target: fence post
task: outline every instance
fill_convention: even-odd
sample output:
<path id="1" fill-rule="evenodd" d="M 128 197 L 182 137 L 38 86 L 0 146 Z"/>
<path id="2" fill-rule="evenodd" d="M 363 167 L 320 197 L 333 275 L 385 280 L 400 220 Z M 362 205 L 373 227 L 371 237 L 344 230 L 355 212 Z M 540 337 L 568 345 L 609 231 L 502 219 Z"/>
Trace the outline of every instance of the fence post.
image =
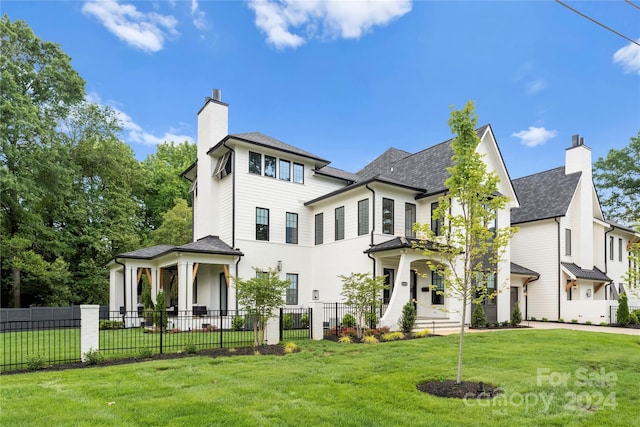
<path id="1" fill-rule="evenodd" d="M 80 336 L 80 351 L 81 359 L 84 363 L 86 359 L 85 354 L 92 350 L 96 351 L 99 350 L 99 305 L 81 305 L 80 308 L 81 327 Z"/>
<path id="2" fill-rule="evenodd" d="M 323 338 L 324 329 L 323 327 L 324 317 L 323 313 L 324 305 L 321 301 L 314 300 L 314 301 L 309 302 L 309 307 L 311 311 L 311 338 L 315 340 L 322 340 Z"/>

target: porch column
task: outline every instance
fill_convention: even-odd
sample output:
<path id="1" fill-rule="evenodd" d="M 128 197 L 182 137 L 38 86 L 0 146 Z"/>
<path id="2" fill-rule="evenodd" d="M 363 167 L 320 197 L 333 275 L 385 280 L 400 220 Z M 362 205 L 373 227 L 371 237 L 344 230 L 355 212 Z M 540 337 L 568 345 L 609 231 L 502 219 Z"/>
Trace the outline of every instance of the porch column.
<path id="1" fill-rule="evenodd" d="M 126 268 L 124 280 L 125 280 L 126 304 L 125 310 L 129 312 L 137 311 L 137 298 L 133 297 L 138 295 L 135 288 L 135 280 L 137 269 L 127 265 Z"/>
<path id="2" fill-rule="evenodd" d="M 178 264 L 178 311 L 187 311 L 187 297 L 188 285 L 187 274 L 188 269 L 187 262 L 181 260 Z"/>
<path id="3" fill-rule="evenodd" d="M 191 312 L 193 304 L 193 270 L 194 262 L 187 262 L 186 265 L 186 309 Z"/>
<path id="4" fill-rule="evenodd" d="M 410 300 L 410 267 L 413 256 L 408 255 L 405 251 L 401 254 L 393 289 L 387 310 L 380 320 L 381 326 L 387 326 L 394 330 L 398 330 L 398 320 L 402 313 L 402 308 Z"/>
<path id="5" fill-rule="evenodd" d="M 151 288 L 151 297 L 154 304 L 155 306 L 157 295 L 160 289 L 159 284 L 159 268 L 157 267 L 152 267 L 151 270 L 151 281 L 152 279 Z"/>
<path id="6" fill-rule="evenodd" d="M 117 302 L 118 286 L 121 289 L 122 284 L 120 280 L 118 280 L 119 276 L 119 270 L 113 266 L 110 270 L 110 277 L 109 281 L 110 285 L 109 290 L 109 311 L 115 311 L 119 310 L 119 306 Z"/>
<path id="7" fill-rule="evenodd" d="M 225 278 L 227 282 L 227 306 L 229 310 L 235 310 L 236 306 L 236 294 L 235 285 L 233 282 L 231 275 L 235 274 L 235 264 L 227 264 L 224 272 Z"/>

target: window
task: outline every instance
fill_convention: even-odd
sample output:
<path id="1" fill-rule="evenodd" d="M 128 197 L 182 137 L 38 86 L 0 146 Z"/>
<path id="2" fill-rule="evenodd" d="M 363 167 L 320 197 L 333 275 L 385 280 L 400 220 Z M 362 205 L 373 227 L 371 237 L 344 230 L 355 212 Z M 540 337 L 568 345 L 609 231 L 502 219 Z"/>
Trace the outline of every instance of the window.
<path id="1" fill-rule="evenodd" d="M 318 245 L 323 243 L 323 213 L 320 213 L 315 215 L 315 244 Z"/>
<path id="2" fill-rule="evenodd" d="M 280 175 L 279 177 L 281 180 L 290 181 L 291 167 L 291 163 L 288 161 L 280 159 L 279 163 L 280 171 Z"/>
<path id="3" fill-rule="evenodd" d="M 261 175 L 261 174 L 262 155 L 260 153 L 250 152 L 249 153 L 249 173 Z"/>
<path id="4" fill-rule="evenodd" d="M 416 205 L 409 203 L 405 203 L 405 237 L 415 238 L 417 233 L 413 230 L 413 226 L 416 221 Z"/>
<path id="5" fill-rule="evenodd" d="M 614 238 L 613 236 L 609 236 L 609 258 L 610 260 L 614 260 Z"/>
<path id="6" fill-rule="evenodd" d="M 565 229 L 565 255 L 571 255 L 572 248 L 571 247 L 571 230 L 569 229 Z"/>
<path id="7" fill-rule="evenodd" d="M 385 277 L 385 286 L 388 288 L 383 290 L 383 304 L 388 304 L 390 300 L 393 291 L 394 281 L 394 270 L 386 268 L 382 270 Z"/>
<path id="8" fill-rule="evenodd" d="M 335 209 L 335 241 L 344 239 L 344 206 Z"/>
<path id="9" fill-rule="evenodd" d="M 262 208 L 256 208 L 256 240 L 269 241 L 269 210 Z"/>
<path id="10" fill-rule="evenodd" d="M 304 165 L 296 163 L 294 163 L 293 168 L 293 181 L 297 183 L 304 183 Z"/>
<path id="11" fill-rule="evenodd" d="M 382 203 L 382 228 L 383 234 L 394 234 L 394 200 L 390 199 L 383 198 Z"/>
<path id="12" fill-rule="evenodd" d="M 432 286 L 431 293 L 432 305 L 444 305 L 444 295 L 437 292 L 444 292 L 444 287 L 443 278 L 436 272 L 432 270 L 431 277 Z"/>
<path id="13" fill-rule="evenodd" d="M 271 156 L 265 155 L 264 162 L 264 176 L 275 178 L 276 176 L 276 158 Z"/>
<path id="14" fill-rule="evenodd" d="M 441 235 L 441 220 L 440 218 L 436 219 L 435 216 L 435 212 L 439 206 L 439 202 L 433 202 L 431 205 L 431 229 L 437 237 Z"/>
<path id="15" fill-rule="evenodd" d="M 232 161 L 231 152 L 229 151 L 219 158 L 218 162 L 214 171 L 213 175 L 219 179 L 223 178 L 230 174 L 232 170 Z"/>
<path id="16" fill-rule="evenodd" d="M 298 214 L 286 212 L 286 243 L 298 244 Z"/>
<path id="17" fill-rule="evenodd" d="M 286 280 L 290 281 L 286 291 L 286 305 L 298 305 L 298 274 L 292 274 L 286 273 Z"/>
<path id="18" fill-rule="evenodd" d="M 622 238 L 619 238 L 618 241 L 618 252 L 619 256 L 618 258 L 621 263 L 623 260 L 623 242 Z"/>
<path id="19" fill-rule="evenodd" d="M 369 199 L 364 199 L 359 201 L 358 202 L 358 236 L 363 235 L 369 233 L 369 223 L 368 225 L 369 217 Z"/>
<path id="20" fill-rule="evenodd" d="M 497 213 L 494 211 L 492 211 L 493 218 L 487 221 L 487 228 L 491 233 L 493 237 L 495 237 L 497 226 Z M 485 210 L 490 210 L 489 206 L 485 206 Z"/>
<path id="21" fill-rule="evenodd" d="M 490 273 L 486 275 L 487 298 L 485 304 L 490 305 L 495 305 L 496 303 L 496 295 L 490 295 L 493 294 L 496 290 L 496 273 Z"/>

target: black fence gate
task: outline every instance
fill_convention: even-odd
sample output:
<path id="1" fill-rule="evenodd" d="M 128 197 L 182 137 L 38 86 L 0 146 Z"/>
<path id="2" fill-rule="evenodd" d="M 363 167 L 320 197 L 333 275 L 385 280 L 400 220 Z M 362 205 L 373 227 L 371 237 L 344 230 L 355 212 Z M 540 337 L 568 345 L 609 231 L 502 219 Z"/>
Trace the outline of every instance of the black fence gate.
<path id="1" fill-rule="evenodd" d="M 312 339 L 312 308 L 280 308 L 280 341 L 297 340 Z"/>

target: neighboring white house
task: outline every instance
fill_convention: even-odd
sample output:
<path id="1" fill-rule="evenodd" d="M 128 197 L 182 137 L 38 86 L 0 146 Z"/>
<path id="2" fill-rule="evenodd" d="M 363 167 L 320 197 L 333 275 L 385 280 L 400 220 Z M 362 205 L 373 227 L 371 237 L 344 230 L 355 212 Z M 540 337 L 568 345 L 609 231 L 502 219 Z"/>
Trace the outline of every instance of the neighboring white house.
<path id="1" fill-rule="evenodd" d="M 286 306 L 303 307 L 313 299 L 329 302 L 342 301 L 340 276 L 362 271 L 387 276 L 390 288 L 382 297 L 389 306 L 381 319 L 381 325 L 396 326 L 403 304 L 415 298 L 418 316 L 423 319 L 459 324 L 461 308 L 458 301 L 437 295 L 436 290 L 442 286 L 427 268 L 425 255 L 411 248 L 416 237 L 412 227 L 415 222 L 429 224 L 439 196 L 445 192 L 446 167 L 452 165 L 451 139 L 414 154 L 393 148 L 389 149 L 356 174 L 329 167 L 328 160 L 257 132 L 228 135 L 228 105 L 220 101 L 219 91 L 214 91 L 198 113 L 198 160 L 182 175 L 192 183 L 194 242 L 178 247 L 162 245 L 118 255 L 111 265 L 110 307 L 134 311 L 141 301 L 142 276 L 151 284 L 153 298 L 162 287 L 169 295 L 168 304 L 180 310 L 224 310 L 237 308 L 231 275 L 246 278 L 256 274 L 253 268 L 278 270 L 291 284 L 286 294 Z M 499 191 L 510 198 L 510 206 L 498 213 L 497 222 L 500 227 L 510 225 L 510 209 L 519 207 L 517 199 L 490 125 L 477 129 L 481 142 L 478 150 L 483 154 L 489 170 L 496 171 L 500 179 Z M 499 265 L 494 285 L 500 293 L 484 307 L 491 321 L 508 321 L 511 308 L 509 291 L 512 269 L 507 251 L 506 257 Z M 521 286 L 528 276 L 516 275 L 516 285 Z M 173 281 L 178 291 L 168 289 Z"/>
<path id="2" fill-rule="evenodd" d="M 527 284 L 523 310 L 527 318 L 577 320 L 581 323 L 588 321 L 595 323 L 609 322 L 610 306 L 617 306 L 617 298 L 622 278 L 629 267 L 628 258 L 629 242 L 640 235 L 627 227 L 615 226 L 605 221 L 592 179 L 592 164 L 591 151 L 576 134 L 572 140 L 572 146 L 566 150 L 565 166 L 514 180 L 513 184 L 520 203 L 520 208 L 512 210 L 511 223 L 521 229 L 512 239 L 511 262 L 525 265 L 538 273 L 539 277 Z"/>

